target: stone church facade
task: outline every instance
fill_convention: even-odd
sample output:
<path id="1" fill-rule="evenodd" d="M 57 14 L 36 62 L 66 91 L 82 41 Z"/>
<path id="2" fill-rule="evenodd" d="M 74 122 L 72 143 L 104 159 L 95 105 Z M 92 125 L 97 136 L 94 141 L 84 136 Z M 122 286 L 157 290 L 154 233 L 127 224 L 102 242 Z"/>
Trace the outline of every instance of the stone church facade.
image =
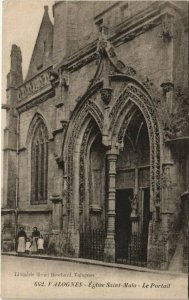
<path id="1" fill-rule="evenodd" d="M 175 269 L 174 261 L 179 261 L 179 270 L 186 270 L 187 260 L 187 240 L 189 201 L 189 140 L 188 65 L 188 37 L 187 2 L 134 1 L 128 2 L 117 1 L 79 2 L 56 1 L 53 7 L 54 24 L 49 18 L 48 7 L 44 7 L 44 14 L 32 55 L 26 78 L 23 82 L 22 69 L 22 57 L 20 48 L 13 44 L 11 52 L 11 67 L 7 79 L 7 104 L 3 106 L 7 113 L 7 126 L 5 130 L 4 153 L 4 183 L 2 213 L 2 243 L 3 251 L 11 251 L 14 247 L 14 240 L 18 227 L 23 225 L 29 237 L 33 227 L 37 226 L 45 238 L 46 252 L 57 255 L 98 259 L 110 262 L 130 263 L 157 269 Z"/>

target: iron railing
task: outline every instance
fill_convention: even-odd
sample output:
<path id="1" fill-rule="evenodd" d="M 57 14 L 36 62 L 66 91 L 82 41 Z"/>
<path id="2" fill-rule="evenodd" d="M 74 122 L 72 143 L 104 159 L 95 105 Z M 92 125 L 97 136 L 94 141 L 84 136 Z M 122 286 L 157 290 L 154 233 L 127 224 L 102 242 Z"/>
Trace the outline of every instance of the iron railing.
<path id="1" fill-rule="evenodd" d="M 116 242 L 116 262 L 119 263 L 134 265 L 141 266 L 147 266 L 147 243 L 148 237 L 138 233 L 133 233 L 135 234 L 131 234 L 129 242 L 125 241 L 124 237 L 119 236 L 119 241 Z M 98 260 L 104 260 L 104 250 L 106 234 L 106 230 L 92 230 L 88 231 L 80 232 L 80 257 L 82 258 Z"/>
<path id="2" fill-rule="evenodd" d="M 80 232 L 80 257 L 83 258 L 98 260 L 103 260 L 104 258 L 104 249 L 106 233 L 105 230 L 92 230 L 90 231 Z"/>
<path id="3" fill-rule="evenodd" d="M 147 265 L 147 247 L 148 239 L 147 235 L 143 235 L 139 233 L 132 233 L 129 241 L 125 241 L 124 236 L 123 237 L 119 236 L 119 240 L 118 244 L 116 241 L 116 262 L 126 264 L 139 266 L 144 267 Z"/>

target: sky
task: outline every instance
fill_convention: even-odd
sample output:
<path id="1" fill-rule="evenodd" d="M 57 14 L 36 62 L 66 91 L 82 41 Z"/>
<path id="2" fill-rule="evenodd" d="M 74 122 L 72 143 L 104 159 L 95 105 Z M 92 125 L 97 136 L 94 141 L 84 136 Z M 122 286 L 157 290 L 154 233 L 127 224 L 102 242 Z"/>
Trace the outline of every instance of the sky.
<path id="1" fill-rule="evenodd" d="M 0 86 L 2 86 L 0 94 L 1 103 L 7 103 L 6 94 L 6 77 L 10 69 L 10 56 L 11 48 L 12 44 L 15 44 L 21 48 L 22 54 L 22 59 L 23 75 L 25 79 L 33 50 L 40 26 L 42 19 L 44 11 L 44 6 L 47 5 L 49 6 L 49 14 L 52 22 L 53 22 L 52 7 L 55 1 L 51 0 L 4 0 L 2 4 L 1 0 L 0 1 L 0 20 L 2 23 L 2 49 L 0 59 L 0 66 L 2 69 L 2 74 L 0 74 Z M 4 135 L 3 130 L 6 125 L 6 110 L 1 110 L 0 118 L 1 130 L 0 148 L 2 149 L 4 144 L 3 140 Z M 3 153 L 1 153 L 0 165 L 3 165 Z M 3 183 L 3 173 L 0 172 L 1 181 L 1 187 Z M 2 18 L 1 15 L 1 10 L 2 12 Z"/>
<path id="2" fill-rule="evenodd" d="M 27 72 L 30 60 L 37 36 L 38 32 L 42 19 L 44 11 L 44 5 L 49 5 L 49 14 L 52 22 L 53 22 L 52 7 L 55 1 L 49 0 L 3 0 L 2 18 L 2 46 L 2 64 L 3 74 L 2 78 L 3 84 L 3 90 L 7 89 L 6 88 L 6 76 L 9 71 L 10 67 L 10 57 L 11 45 L 15 44 L 21 48 L 23 63 L 22 61 L 23 70 L 23 74 L 25 78 Z M 6 97 L 6 93 L 3 93 L 3 97 L 2 102 L 6 102 L 4 97 Z"/>

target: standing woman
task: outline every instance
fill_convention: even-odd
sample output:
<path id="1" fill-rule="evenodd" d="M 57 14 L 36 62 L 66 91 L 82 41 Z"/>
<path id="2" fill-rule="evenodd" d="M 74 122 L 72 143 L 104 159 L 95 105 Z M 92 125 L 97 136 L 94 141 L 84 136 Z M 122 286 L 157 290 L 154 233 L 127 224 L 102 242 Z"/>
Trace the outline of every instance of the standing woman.
<path id="1" fill-rule="evenodd" d="M 30 248 L 30 250 L 32 253 L 36 253 L 37 251 L 37 243 L 38 239 L 40 236 L 40 232 L 39 232 L 37 227 L 34 227 L 32 233 L 32 244 Z"/>
<path id="2" fill-rule="evenodd" d="M 19 231 L 17 235 L 17 253 L 24 253 L 25 251 L 26 240 L 27 238 L 26 232 L 25 232 L 23 227 L 21 227 L 20 226 Z"/>

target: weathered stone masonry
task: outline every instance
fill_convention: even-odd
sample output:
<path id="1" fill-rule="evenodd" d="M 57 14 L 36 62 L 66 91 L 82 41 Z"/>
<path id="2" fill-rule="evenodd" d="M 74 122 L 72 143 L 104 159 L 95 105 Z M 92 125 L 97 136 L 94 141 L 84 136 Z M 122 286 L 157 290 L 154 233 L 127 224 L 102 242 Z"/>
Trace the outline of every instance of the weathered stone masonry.
<path id="1" fill-rule="evenodd" d="M 7 82 L 7 103 L 4 107 L 7 112 L 7 126 L 5 130 L 4 167 L 4 188 L 2 214 L 2 245 L 4 252 L 14 248 L 13 242 L 18 226 L 23 225 L 30 236 L 32 226 L 37 226 L 45 237 L 46 249 L 51 254 L 88 257 L 83 243 L 87 231 L 91 236 L 96 232 L 100 232 L 103 241 L 100 245 L 102 259 L 112 262 L 134 258 L 139 260 L 139 250 L 143 249 L 144 259 L 149 268 L 172 269 L 178 268 L 174 261 L 180 261 L 179 270 L 186 270 L 187 258 L 186 232 L 188 216 L 189 160 L 188 142 L 189 130 L 188 123 L 188 42 L 187 3 L 173 2 L 134 1 L 128 2 L 68 2 L 58 1 L 53 6 L 54 25 L 51 23 L 46 6 L 25 82 L 22 76 L 22 61 L 20 48 L 13 44 L 11 52 L 11 67 Z M 144 248 L 136 248 L 135 237 L 142 236 L 145 243 Z M 47 176 L 47 198 L 43 199 L 46 187 L 44 171 Z M 37 134 L 39 138 L 33 147 L 33 140 Z M 46 147 L 43 131 L 45 132 L 48 142 Z M 178 244 L 181 244 L 182 251 L 178 254 Z M 44 162 L 46 156 L 49 161 Z"/>

